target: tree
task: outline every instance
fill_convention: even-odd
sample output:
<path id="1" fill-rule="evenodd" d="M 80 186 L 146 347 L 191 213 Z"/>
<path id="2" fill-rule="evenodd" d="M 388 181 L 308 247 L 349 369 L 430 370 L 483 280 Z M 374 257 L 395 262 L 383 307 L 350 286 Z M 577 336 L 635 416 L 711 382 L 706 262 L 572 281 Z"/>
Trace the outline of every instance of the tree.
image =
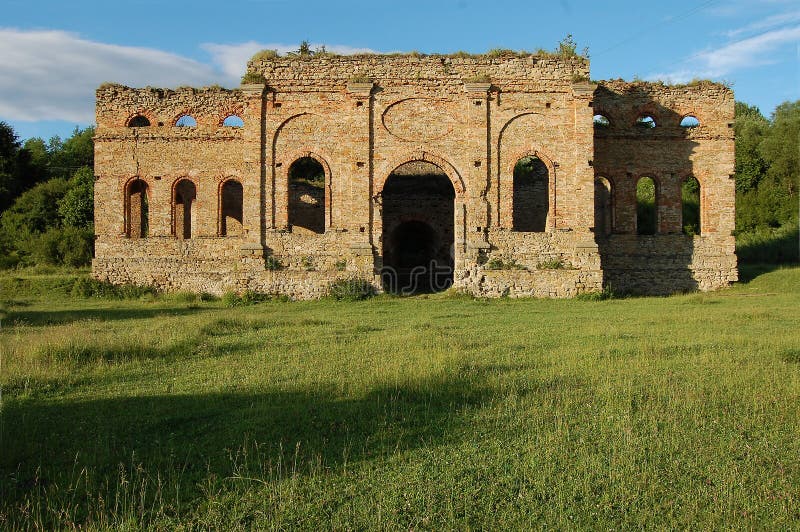
<path id="1" fill-rule="evenodd" d="M 83 167 L 77 171 L 68 183 L 69 188 L 63 197 L 58 202 L 58 212 L 64 226 L 80 228 L 90 228 L 93 224 L 94 192 L 93 194 L 94 175 L 92 169 L 88 167 Z"/>
<path id="2" fill-rule="evenodd" d="M 768 165 L 762 155 L 759 147 L 769 129 L 769 122 L 761 113 L 757 107 L 748 105 L 742 102 L 735 102 L 735 117 L 734 128 L 736 139 L 735 171 L 737 192 L 746 192 L 755 188 L 761 179 L 767 173 Z"/>

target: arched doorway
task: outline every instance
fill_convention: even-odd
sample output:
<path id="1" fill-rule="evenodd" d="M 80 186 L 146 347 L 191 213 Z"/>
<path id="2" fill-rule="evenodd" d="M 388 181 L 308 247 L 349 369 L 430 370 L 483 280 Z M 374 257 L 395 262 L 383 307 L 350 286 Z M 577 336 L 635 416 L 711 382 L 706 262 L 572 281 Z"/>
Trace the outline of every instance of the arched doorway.
<path id="1" fill-rule="evenodd" d="M 450 180 L 441 168 L 427 161 L 413 161 L 397 167 L 389 176 L 382 191 L 383 261 L 382 276 L 385 290 L 396 293 L 409 294 L 441 291 L 450 287 L 453 281 L 455 228 L 455 191 Z"/>

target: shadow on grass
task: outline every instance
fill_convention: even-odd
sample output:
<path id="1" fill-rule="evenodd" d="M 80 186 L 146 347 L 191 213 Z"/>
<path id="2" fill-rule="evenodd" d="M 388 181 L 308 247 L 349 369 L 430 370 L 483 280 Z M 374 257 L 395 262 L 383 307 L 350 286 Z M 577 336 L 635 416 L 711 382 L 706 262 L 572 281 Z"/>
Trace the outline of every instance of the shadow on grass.
<path id="1" fill-rule="evenodd" d="M 380 386 L 358 398 L 338 396 L 333 387 L 283 391 L 222 393 L 111 398 L 57 403 L 50 400 L 14 400 L 6 402 L 2 411 L 0 445 L 0 514 L 14 515 L 14 508 L 45 496 L 50 503 L 66 495 L 76 472 L 86 470 L 86 500 L 79 498 L 77 507 L 90 504 L 88 494 L 97 494 L 105 485 L 117 486 L 121 469 L 139 467 L 162 480 L 187 504 L 201 496 L 200 485 L 211 476 L 221 481 L 236 475 L 245 475 L 265 482 L 278 481 L 289 475 L 305 475 L 367 459 L 385 457 L 416 448 L 438 446 L 470 437 L 472 414 L 499 393 L 487 380 L 501 370 L 496 366 L 487 371 L 472 367 L 456 369 L 412 384 Z M 544 380 L 527 388 L 529 395 L 567 396 L 578 383 Z"/>
<path id="2" fill-rule="evenodd" d="M 201 307 L 166 307 L 162 306 L 155 308 L 123 308 L 89 309 L 39 310 L 32 310 L 12 311 L 8 320 L 9 324 L 21 324 L 37 326 L 44 325 L 58 325 L 87 320 L 108 321 L 144 319 L 167 316 L 182 316 L 193 315 L 213 309 Z"/>

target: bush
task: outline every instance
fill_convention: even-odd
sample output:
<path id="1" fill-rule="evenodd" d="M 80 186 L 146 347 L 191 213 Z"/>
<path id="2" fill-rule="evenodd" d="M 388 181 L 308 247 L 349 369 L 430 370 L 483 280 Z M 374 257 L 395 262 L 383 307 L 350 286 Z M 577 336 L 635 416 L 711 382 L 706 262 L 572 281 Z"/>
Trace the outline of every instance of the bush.
<path id="1" fill-rule="evenodd" d="M 263 75 L 263 74 L 255 72 L 250 71 L 245 74 L 241 79 L 241 84 L 265 84 L 266 80 Z"/>
<path id="2" fill-rule="evenodd" d="M 339 301 L 359 301 L 367 299 L 374 296 L 376 292 L 375 288 L 369 280 L 353 277 L 339 279 L 331 283 L 328 290 L 328 295 L 333 299 Z"/>
<path id="3" fill-rule="evenodd" d="M 615 295 L 611 287 L 606 286 L 600 291 L 583 292 L 576 295 L 574 299 L 581 301 L 601 301 L 615 298 Z"/>
<path id="4" fill-rule="evenodd" d="M 493 257 L 485 263 L 484 268 L 487 270 L 526 270 L 526 267 L 517 263 L 513 258 L 504 261 L 504 260 L 498 257 Z"/>
<path id="5" fill-rule="evenodd" d="M 230 308 L 235 307 L 252 305 L 270 300 L 273 296 L 249 290 L 239 294 L 233 291 L 229 291 L 224 294 L 221 299 L 224 306 Z"/>
<path id="6" fill-rule="evenodd" d="M 736 252 L 740 262 L 745 263 L 767 263 L 774 264 L 800 261 L 800 231 L 796 225 L 790 224 L 777 228 L 761 227 L 755 230 L 736 233 Z"/>
<path id="7" fill-rule="evenodd" d="M 71 295 L 75 297 L 92 298 L 117 299 L 139 299 L 145 296 L 154 296 L 159 293 L 155 288 L 147 286 L 142 286 L 130 284 L 117 285 L 87 277 L 80 277 L 75 280 L 71 290 Z"/>
<path id="8" fill-rule="evenodd" d="M 73 227 L 66 227 L 62 228 L 52 228 L 40 235 L 30 235 L 27 241 L 19 244 L 37 264 L 63 265 L 74 267 L 86 266 L 92 263 L 94 236 L 92 229 Z"/>

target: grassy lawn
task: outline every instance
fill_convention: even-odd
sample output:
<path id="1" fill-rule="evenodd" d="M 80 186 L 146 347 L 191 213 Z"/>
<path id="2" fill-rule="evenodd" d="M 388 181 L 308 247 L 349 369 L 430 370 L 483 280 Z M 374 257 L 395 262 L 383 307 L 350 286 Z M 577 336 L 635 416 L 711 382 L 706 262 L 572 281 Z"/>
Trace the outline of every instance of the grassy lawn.
<path id="1" fill-rule="evenodd" d="M 411 298 L 378 297 L 364 302 L 271 302 L 228 308 L 219 301 L 203 302 L 184 295 L 118 300 L 69 296 L 74 274 L 0 274 L 0 299 L 7 312 L 0 331 L 0 529 L 36 527 L 143 528 L 402 528 L 406 529 L 477 528 L 800 528 L 800 268 L 753 272 L 753 280 L 717 293 L 601 301 L 479 300 L 445 294 Z"/>

